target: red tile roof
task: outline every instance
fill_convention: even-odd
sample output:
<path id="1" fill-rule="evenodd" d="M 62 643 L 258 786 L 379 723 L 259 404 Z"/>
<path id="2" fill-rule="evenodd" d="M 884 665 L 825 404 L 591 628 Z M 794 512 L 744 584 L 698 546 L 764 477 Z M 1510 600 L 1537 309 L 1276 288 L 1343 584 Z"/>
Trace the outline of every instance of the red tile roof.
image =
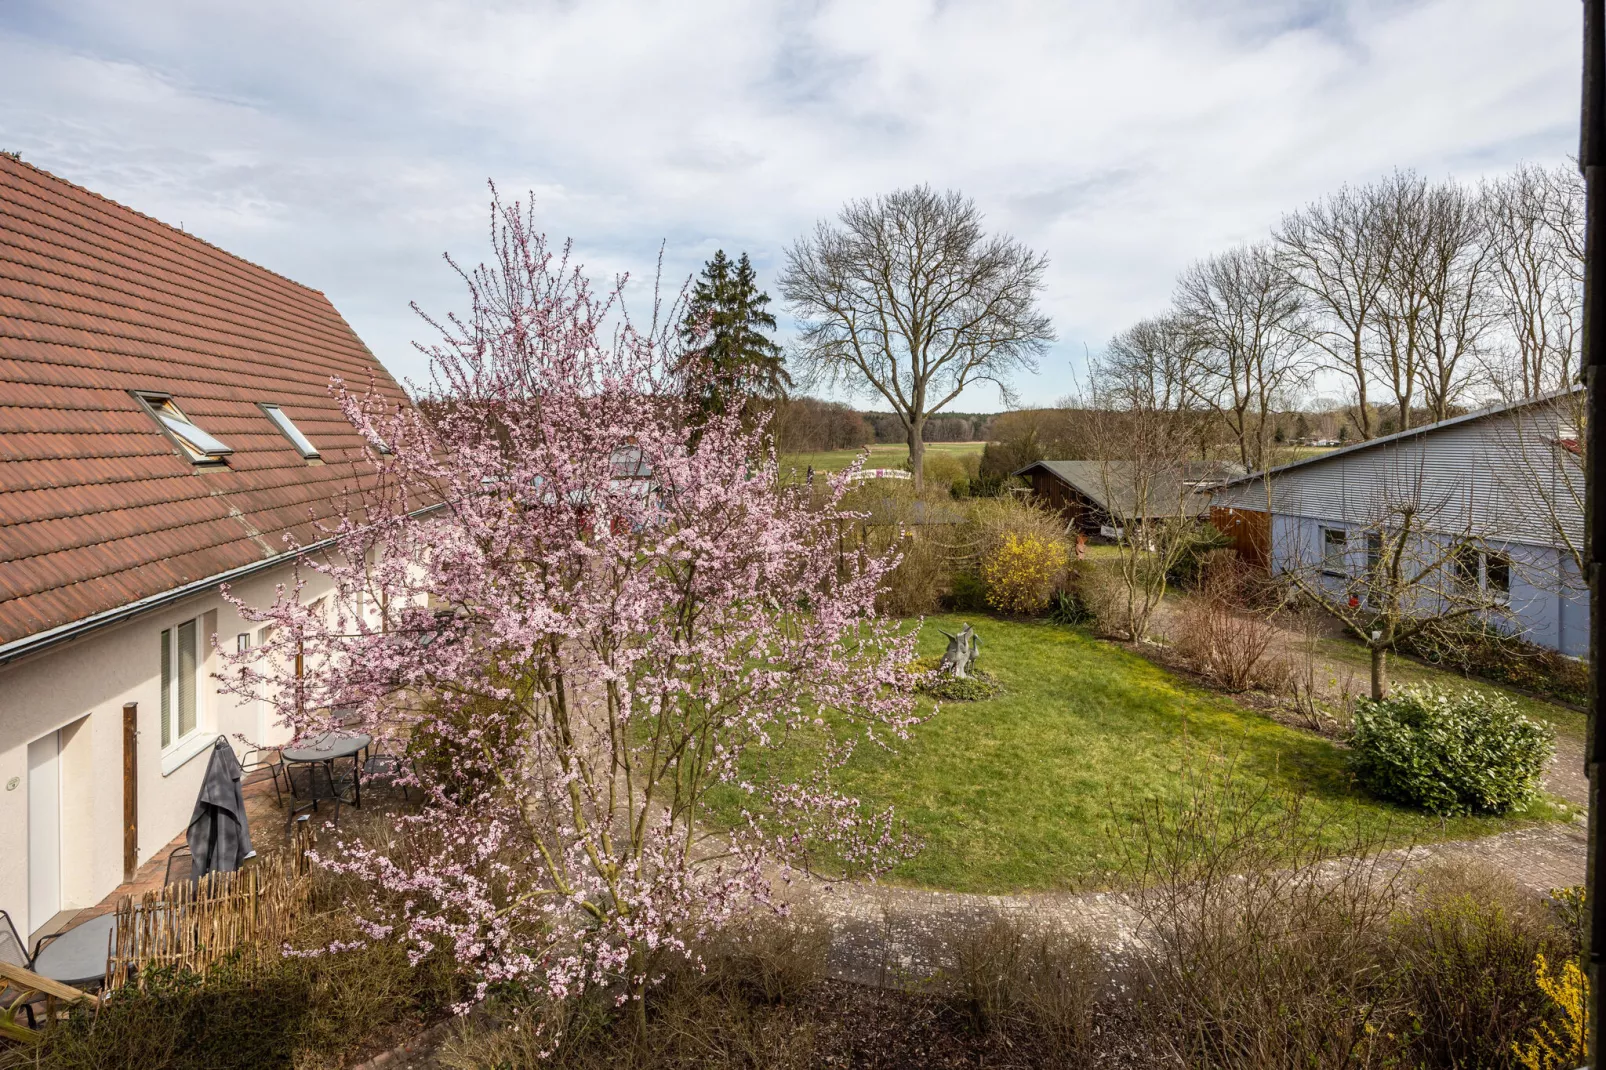
<path id="1" fill-rule="evenodd" d="M 22 162 L 0 155 L 0 643 L 9 642 L 282 553 L 286 532 L 305 543 L 320 537 L 311 517 L 329 515 L 334 497 L 351 485 L 363 461 L 363 443 L 328 392 L 332 375 L 361 390 L 370 380 L 400 403 L 407 397 L 323 295 Z M 187 417 L 234 449 L 223 468 L 199 468 L 178 450 L 131 394 L 133 390 L 168 392 Z M 257 405 L 277 403 L 321 452 L 324 465 L 308 464 Z"/>

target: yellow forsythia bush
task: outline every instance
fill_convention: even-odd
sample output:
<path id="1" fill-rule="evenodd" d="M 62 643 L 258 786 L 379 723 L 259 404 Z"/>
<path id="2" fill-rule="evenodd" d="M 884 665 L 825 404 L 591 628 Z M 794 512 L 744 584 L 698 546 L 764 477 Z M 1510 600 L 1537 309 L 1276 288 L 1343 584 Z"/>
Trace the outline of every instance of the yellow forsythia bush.
<path id="1" fill-rule="evenodd" d="M 1035 533 L 1018 534 L 1012 532 L 1005 534 L 1000 543 L 983 558 L 981 569 L 988 604 L 1001 612 L 1020 614 L 1041 613 L 1046 607 L 1050 597 L 1066 566 L 1067 554 L 1064 542 Z"/>
<path id="2" fill-rule="evenodd" d="M 1527 1045 L 1513 1044 L 1513 1053 L 1525 1070 L 1571 1070 L 1587 1062 L 1587 1010 L 1589 986 L 1588 979 L 1575 961 L 1565 961 L 1559 974 L 1552 974 L 1544 955 L 1538 955 L 1535 964 L 1537 985 L 1552 1002 L 1560 1013 L 1559 1029 L 1549 1023 L 1542 1023 L 1534 1029 Z"/>

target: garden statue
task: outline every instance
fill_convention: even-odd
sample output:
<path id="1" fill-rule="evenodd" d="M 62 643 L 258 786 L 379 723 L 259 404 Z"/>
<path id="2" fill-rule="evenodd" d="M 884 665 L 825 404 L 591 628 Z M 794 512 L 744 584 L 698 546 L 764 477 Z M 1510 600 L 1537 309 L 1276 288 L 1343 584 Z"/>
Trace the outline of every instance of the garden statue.
<path id="1" fill-rule="evenodd" d="M 959 634 L 955 635 L 939 629 L 950 640 L 939 667 L 939 671 L 951 671 L 956 679 L 968 679 L 968 671 L 978 658 L 981 642 L 978 636 L 967 622 Z"/>

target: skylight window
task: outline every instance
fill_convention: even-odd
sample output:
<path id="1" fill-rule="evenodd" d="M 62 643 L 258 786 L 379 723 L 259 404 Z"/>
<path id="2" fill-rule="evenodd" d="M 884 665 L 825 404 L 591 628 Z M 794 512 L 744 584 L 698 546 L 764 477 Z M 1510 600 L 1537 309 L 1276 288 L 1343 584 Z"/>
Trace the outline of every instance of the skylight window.
<path id="1" fill-rule="evenodd" d="M 280 431 L 295 447 L 304 459 L 312 460 L 320 458 L 320 452 L 277 404 L 259 404 L 264 412 Z"/>
<path id="2" fill-rule="evenodd" d="M 167 433 L 181 448 L 194 463 L 219 462 L 233 452 L 232 448 L 198 426 L 180 410 L 171 397 L 164 394 L 141 393 L 136 396 Z"/>

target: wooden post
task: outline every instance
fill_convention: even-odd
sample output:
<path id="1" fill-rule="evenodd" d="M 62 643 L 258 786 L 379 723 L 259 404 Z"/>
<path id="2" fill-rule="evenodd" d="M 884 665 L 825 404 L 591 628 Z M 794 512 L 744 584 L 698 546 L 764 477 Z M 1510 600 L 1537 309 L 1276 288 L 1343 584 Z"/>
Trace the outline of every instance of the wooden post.
<path id="1" fill-rule="evenodd" d="M 137 703 L 128 703 L 123 706 L 123 786 L 124 836 L 123 866 L 125 882 L 133 880 L 138 864 L 138 858 L 137 723 Z"/>

